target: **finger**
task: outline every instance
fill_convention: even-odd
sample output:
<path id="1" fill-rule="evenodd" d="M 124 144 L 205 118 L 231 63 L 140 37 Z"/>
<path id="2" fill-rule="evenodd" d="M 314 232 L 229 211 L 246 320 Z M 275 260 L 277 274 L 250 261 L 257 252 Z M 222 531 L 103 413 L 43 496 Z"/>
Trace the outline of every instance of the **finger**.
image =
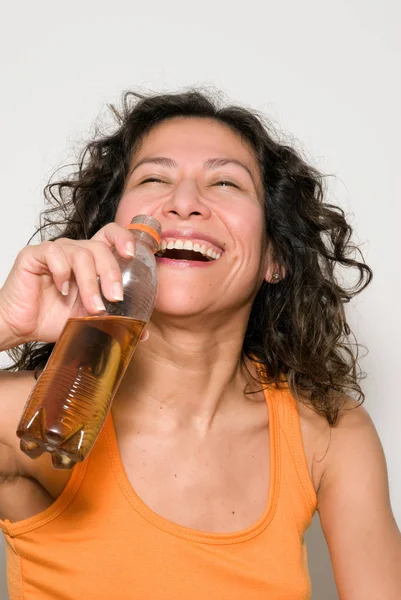
<path id="1" fill-rule="evenodd" d="M 148 340 L 149 338 L 149 330 L 146 328 L 144 328 L 139 339 L 139 341 L 144 342 Z"/>
<path id="2" fill-rule="evenodd" d="M 90 240 L 79 240 L 61 239 L 57 241 L 65 248 L 68 248 L 68 252 L 72 255 L 80 248 L 91 253 L 94 263 L 96 275 L 100 278 L 100 283 L 103 294 L 109 301 L 123 301 L 123 291 L 121 270 L 116 257 L 113 252 L 111 247 L 104 242 L 93 239 Z"/>
<path id="3" fill-rule="evenodd" d="M 122 301 L 123 299 L 122 273 L 118 261 L 111 248 L 103 242 L 91 240 L 88 242 L 90 249 L 93 253 L 95 263 L 96 271 L 100 278 L 101 288 L 104 296 L 110 301 Z"/>
<path id="4" fill-rule="evenodd" d="M 63 248 L 66 255 L 67 255 L 73 271 L 83 305 L 90 314 L 96 314 L 105 310 L 105 307 L 101 298 L 94 255 L 89 249 L 81 246 L 66 244 Z"/>
<path id="5" fill-rule="evenodd" d="M 58 290 L 66 297 L 69 293 L 72 270 L 71 266 L 62 248 L 54 243 L 50 243 L 46 250 L 46 261 L 53 278 L 55 284 Z"/>
<path id="6" fill-rule="evenodd" d="M 134 256 L 135 250 L 135 239 L 131 231 L 113 222 L 108 224 L 101 229 L 93 236 L 92 240 L 102 241 L 103 242 L 110 247 L 115 247 L 118 253 L 125 258 Z"/>
<path id="7" fill-rule="evenodd" d="M 52 275 L 54 283 L 59 291 L 64 295 L 67 295 L 69 290 L 69 283 L 71 276 L 71 265 L 67 257 L 62 248 L 53 242 L 48 241 L 37 245 L 28 246 L 19 253 L 18 260 L 19 266 L 35 274 L 40 275 L 47 273 Z"/>

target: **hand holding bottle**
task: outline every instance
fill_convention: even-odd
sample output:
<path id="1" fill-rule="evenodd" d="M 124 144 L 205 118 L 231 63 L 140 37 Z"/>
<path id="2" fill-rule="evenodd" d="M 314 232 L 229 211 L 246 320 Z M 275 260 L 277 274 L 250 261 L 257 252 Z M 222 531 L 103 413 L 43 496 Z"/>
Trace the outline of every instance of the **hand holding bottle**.
<path id="1" fill-rule="evenodd" d="M 79 291 L 77 301 L 69 312 L 67 322 L 35 387 L 30 394 L 17 430 L 21 450 L 34 459 L 45 451 L 51 452 L 53 465 L 58 468 L 72 468 L 76 462 L 84 460 L 93 446 L 109 412 L 111 403 L 135 350 L 136 346 L 153 311 L 157 289 L 157 268 L 154 254 L 159 248 L 161 225 L 155 218 L 145 215 L 136 215 L 129 226 L 136 241 L 134 257 L 118 256 L 118 245 L 123 239 L 119 229 L 108 227 L 110 247 L 94 239 L 83 247 L 63 241 L 62 249 L 65 257 L 58 253 L 59 265 L 65 268 L 62 274 L 52 265 L 53 284 L 59 293 L 66 275 L 70 276 L 73 268 Z M 32 295 L 38 303 L 46 290 L 34 281 Z M 75 252 L 75 260 L 86 261 L 84 274 L 71 257 Z M 103 299 L 99 294 L 96 279 L 97 274 L 101 276 Z M 126 255 L 130 240 L 126 237 L 124 248 Z M 39 311 L 35 311 L 33 320 L 38 321 Z M 104 309 L 101 315 L 94 315 L 100 309 Z M 111 250 L 113 242 L 117 250 Z M 53 300 L 52 311 L 57 301 Z M 132 254 L 129 244 L 128 255 Z"/>
<path id="2" fill-rule="evenodd" d="M 29 341 L 56 342 L 68 318 L 74 317 L 75 301 L 79 292 L 83 305 L 89 314 L 98 315 L 103 309 L 98 277 L 104 297 L 111 301 L 121 300 L 123 292 L 120 267 L 112 250 L 115 248 L 118 254 L 125 258 L 133 256 L 135 249 L 135 237 L 130 231 L 114 223 L 110 223 L 98 231 L 91 240 L 74 240 L 62 238 L 54 242 L 46 242 L 26 247 L 19 253 L 0 294 L 0 323 L 3 330 L 2 350 Z"/>

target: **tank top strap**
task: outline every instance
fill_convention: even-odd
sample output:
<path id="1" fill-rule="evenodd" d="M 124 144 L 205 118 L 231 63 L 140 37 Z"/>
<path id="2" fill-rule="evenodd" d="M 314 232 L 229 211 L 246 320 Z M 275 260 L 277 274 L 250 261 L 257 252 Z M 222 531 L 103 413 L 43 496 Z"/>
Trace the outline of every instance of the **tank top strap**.
<path id="1" fill-rule="evenodd" d="M 294 488 L 296 485 L 300 490 L 304 498 L 310 518 L 316 510 L 317 499 L 316 494 L 309 470 L 305 453 L 302 436 L 297 402 L 291 392 L 287 383 L 281 383 L 278 385 L 274 384 L 267 387 L 266 393 L 272 395 L 272 402 L 274 405 L 280 432 L 279 452 L 286 478 L 289 487 Z M 296 492 L 293 488 L 291 492 Z"/>

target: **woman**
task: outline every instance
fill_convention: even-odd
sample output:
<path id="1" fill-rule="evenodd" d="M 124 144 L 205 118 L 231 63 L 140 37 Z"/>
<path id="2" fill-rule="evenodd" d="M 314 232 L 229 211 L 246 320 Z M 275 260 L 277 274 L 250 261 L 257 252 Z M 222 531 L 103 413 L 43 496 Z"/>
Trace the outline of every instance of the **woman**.
<path id="1" fill-rule="evenodd" d="M 351 257 L 350 229 L 341 210 L 323 202 L 322 178 L 290 148 L 276 142 L 259 116 L 239 107 L 221 108 L 199 92 L 143 98 L 128 93 L 117 132 L 89 143 L 74 177 L 49 186 L 48 194 L 60 203 L 47 217 L 44 227 L 62 221 L 61 230 L 49 241 L 25 248 L 19 255 L 0 294 L 1 348 L 13 348 L 16 372 L 2 372 L 0 516 L 8 548 L 10 599 L 25 597 L 47 600 L 149 598 L 310 599 L 310 587 L 303 536 L 317 507 L 328 543 L 341 600 L 401 599 L 401 540 L 389 503 L 385 461 L 378 437 L 366 411 L 348 393 L 363 397 L 343 305 L 370 281 L 371 269 Z M 139 212 L 155 216 L 162 224 L 164 243 L 158 261 L 159 294 L 148 330 L 149 338 L 139 345 L 114 401 L 112 411 L 88 459 L 70 471 L 55 471 L 48 455 L 32 461 L 21 452 L 15 432 L 24 404 L 69 315 L 78 290 L 89 313 L 98 314 L 102 309 L 97 280 L 109 301 L 121 299 L 121 275 L 111 250 L 114 246 L 122 257 L 133 254 L 133 239 L 124 226 Z M 347 290 L 338 282 L 338 266 L 356 268 L 360 279 L 355 289 Z M 208 248 L 214 252 L 205 263 Z"/>

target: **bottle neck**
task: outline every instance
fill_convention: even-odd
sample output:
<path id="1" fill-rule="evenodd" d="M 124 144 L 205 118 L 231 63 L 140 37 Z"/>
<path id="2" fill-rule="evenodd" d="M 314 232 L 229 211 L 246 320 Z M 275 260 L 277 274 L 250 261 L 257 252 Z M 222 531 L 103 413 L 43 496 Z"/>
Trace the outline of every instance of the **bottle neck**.
<path id="1" fill-rule="evenodd" d="M 138 229 L 135 229 L 131 230 L 134 235 L 136 240 L 149 246 L 152 252 L 155 253 L 159 250 L 159 245 L 153 236 L 145 231 L 137 230 Z"/>

